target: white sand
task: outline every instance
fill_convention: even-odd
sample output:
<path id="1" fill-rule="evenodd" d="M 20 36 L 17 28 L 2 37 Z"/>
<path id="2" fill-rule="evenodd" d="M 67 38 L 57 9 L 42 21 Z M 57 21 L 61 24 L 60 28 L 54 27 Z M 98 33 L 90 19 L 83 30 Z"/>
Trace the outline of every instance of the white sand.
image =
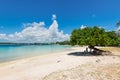
<path id="1" fill-rule="evenodd" d="M 96 64 L 96 60 L 97 62 L 97 64 L 113 64 L 113 63 L 120 64 L 120 59 L 119 57 L 111 56 L 83 56 L 67 55 L 68 54 L 74 52 L 80 52 L 85 50 L 85 47 L 76 47 L 72 48 L 72 50 L 62 52 L 53 54 L 39 56 L 37 57 L 30 58 L 18 60 L 5 63 L 1 63 L 0 66 L 0 80 L 42 80 L 42 78 L 46 76 L 47 75 L 48 75 L 53 72 L 57 72 L 69 69 L 71 69 L 83 64 Z M 100 59 L 100 63 L 99 62 Z"/>

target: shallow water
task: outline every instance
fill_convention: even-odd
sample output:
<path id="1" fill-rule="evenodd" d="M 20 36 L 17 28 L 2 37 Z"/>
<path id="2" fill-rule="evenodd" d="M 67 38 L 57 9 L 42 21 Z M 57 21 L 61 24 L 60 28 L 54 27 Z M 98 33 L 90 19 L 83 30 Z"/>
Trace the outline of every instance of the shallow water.
<path id="1" fill-rule="evenodd" d="M 66 45 L 0 45 L 0 62 L 2 62 L 14 60 L 28 57 L 41 55 L 54 53 L 59 51 L 63 51 L 70 48 L 70 46 Z"/>

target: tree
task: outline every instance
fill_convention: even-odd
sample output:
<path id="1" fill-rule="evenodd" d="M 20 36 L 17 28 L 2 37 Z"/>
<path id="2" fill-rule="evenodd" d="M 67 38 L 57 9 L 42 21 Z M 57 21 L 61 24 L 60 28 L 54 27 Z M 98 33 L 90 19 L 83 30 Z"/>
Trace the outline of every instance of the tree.
<path id="1" fill-rule="evenodd" d="M 89 45 L 90 44 L 94 46 L 114 46 L 118 45 L 120 41 L 119 41 L 117 36 L 115 32 L 116 31 L 111 31 L 107 32 L 102 28 L 100 28 L 96 26 L 92 27 L 87 27 L 83 29 L 77 29 L 73 30 L 73 31 L 70 38 L 70 44 L 73 45 Z"/>

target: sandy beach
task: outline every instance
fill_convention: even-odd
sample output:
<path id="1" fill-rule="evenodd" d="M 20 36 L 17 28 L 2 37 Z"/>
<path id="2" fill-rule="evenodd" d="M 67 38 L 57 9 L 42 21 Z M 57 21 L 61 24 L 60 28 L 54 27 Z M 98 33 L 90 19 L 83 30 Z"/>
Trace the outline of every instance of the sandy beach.
<path id="1" fill-rule="evenodd" d="M 117 51 L 111 50 L 113 55 L 103 56 L 98 56 L 82 55 L 78 55 L 81 54 L 79 53 L 84 51 L 86 47 L 72 47 L 71 49 L 63 52 L 56 53 L 39 56 L 35 57 L 18 60 L 13 61 L 9 62 L 1 63 L 0 66 L 0 80 L 120 80 L 120 53 L 117 49 Z"/>

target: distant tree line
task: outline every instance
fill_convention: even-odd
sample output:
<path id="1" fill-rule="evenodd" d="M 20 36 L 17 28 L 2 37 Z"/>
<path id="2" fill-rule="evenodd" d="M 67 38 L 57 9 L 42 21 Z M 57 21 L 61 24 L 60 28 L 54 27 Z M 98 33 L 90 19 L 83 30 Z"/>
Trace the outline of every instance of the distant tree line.
<path id="1" fill-rule="evenodd" d="M 0 45 L 50 45 L 55 43 L 18 43 L 6 42 L 0 42 Z"/>
<path id="2" fill-rule="evenodd" d="M 70 45 L 70 41 L 65 41 L 61 42 L 56 42 L 56 44 L 65 45 Z"/>
<path id="3" fill-rule="evenodd" d="M 81 29 L 77 29 L 73 30 L 73 31 L 70 38 L 70 44 L 73 45 L 86 45 L 101 46 L 118 46 L 116 45 L 120 44 L 120 37 L 118 36 L 117 35 L 115 31 L 106 31 L 102 28 L 97 27 L 99 26 L 96 26 L 92 27 L 88 27 Z"/>

